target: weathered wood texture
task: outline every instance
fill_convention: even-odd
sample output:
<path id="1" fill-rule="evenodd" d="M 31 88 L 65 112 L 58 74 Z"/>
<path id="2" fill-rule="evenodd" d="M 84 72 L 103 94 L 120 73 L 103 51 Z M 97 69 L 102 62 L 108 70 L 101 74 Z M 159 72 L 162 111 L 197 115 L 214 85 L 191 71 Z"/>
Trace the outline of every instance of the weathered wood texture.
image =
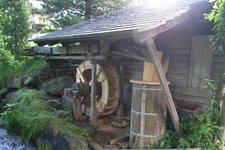
<path id="1" fill-rule="evenodd" d="M 181 132 L 180 131 L 180 123 L 176 108 L 172 97 L 171 92 L 169 88 L 165 74 L 163 70 L 162 64 L 161 63 L 156 54 L 157 50 L 155 46 L 154 40 L 151 38 L 150 38 L 145 41 L 145 42 L 148 48 L 149 54 L 149 56 L 152 61 L 156 72 L 160 82 L 161 88 L 162 86 L 163 93 L 165 100 L 165 102 L 170 113 L 173 123 L 174 126 L 177 133 Z"/>
<path id="2" fill-rule="evenodd" d="M 107 52 L 109 49 L 109 44 L 103 41 L 98 41 L 100 42 L 86 43 L 82 43 L 79 45 L 65 45 L 61 47 L 36 47 L 33 49 L 33 53 L 36 55 L 58 55 L 64 55 L 68 54 L 67 55 L 88 53 L 93 52 L 91 53 L 103 52 Z"/>
<path id="3" fill-rule="evenodd" d="M 196 103 L 204 105 L 207 104 L 209 96 L 208 91 L 203 89 L 204 82 L 204 78 L 209 78 L 212 73 L 211 69 L 211 59 L 213 62 L 211 50 L 207 36 L 194 36 L 194 32 L 191 26 L 186 26 L 185 29 L 177 30 L 172 30 L 164 33 L 157 38 L 157 48 L 163 51 L 165 55 L 170 56 L 170 61 L 169 70 L 167 74 L 167 79 L 171 82 L 170 87 L 172 95 L 174 100 L 187 101 L 192 103 Z"/>
<path id="4" fill-rule="evenodd" d="M 189 78 L 188 81 L 188 87 L 193 88 L 202 89 L 204 88 L 205 80 L 210 78 L 210 74 L 212 59 L 212 49 L 211 45 L 207 36 L 193 36 L 192 39 L 191 51 L 190 58 Z"/>
<path id="5" fill-rule="evenodd" d="M 166 130 L 166 117 L 167 109 L 166 105 L 162 91 L 162 89 L 160 85 L 149 85 L 133 83 L 132 100 L 131 117 L 130 138 L 130 147 L 133 148 L 148 148 L 152 146 L 158 142 L 162 137 Z"/>
<path id="6" fill-rule="evenodd" d="M 123 91 L 123 101 L 127 109 L 130 109 L 131 105 L 132 93 L 132 84 L 130 83 L 130 79 L 139 80 L 141 80 L 143 76 L 143 68 L 144 62 L 142 61 L 137 60 L 128 58 L 124 58 L 121 60 L 121 64 L 123 65 L 124 76 Z"/>
<path id="7" fill-rule="evenodd" d="M 172 95 L 173 99 L 176 100 L 205 105 L 208 103 L 209 96 L 208 92 L 199 87 L 188 86 L 189 80 L 191 81 L 190 72 L 191 65 L 191 54 L 193 37 L 196 35 L 195 31 L 191 25 L 184 25 L 178 26 L 174 29 L 165 32 L 160 35 L 156 38 L 156 46 L 158 50 L 162 51 L 164 55 L 169 57 L 170 59 L 169 67 L 168 71 L 166 75 L 167 80 L 170 81 L 170 88 Z M 130 82 L 129 84 L 129 79 L 141 80 L 143 76 L 143 67 L 144 63 L 141 61 L 124 57 L 121 62 L 124 68 L 124 92 L 123 96 L 125 103 L 129 106 L 131 99 L 131 94 L 132 88 Z M 207 62 L 210 57 L 201 55 L 202 59 L 197 60 L 208 65 L 207 67 L 211 67 L 210 73 L 205 74 L 209 78 L 217 81 L 221 70 L 222 64 L 222 56 L 218 54 L 214 54 L 211 61 L 211 65 Z M 201 44 L 210 44 L 206 41 L 208 36 L 201 36 L 203 40 Z M 209 50 L 206 45 L 202 45 L 200 49 L 203 53 L 206 47 L 208 51 Z M 202 78 L 201 80 L 198 80 L 199 84 L 201 81 L 201 88 L 204 82 Z M 203 69 L 201 72 L 204 74 L 205 73 Z M 192 62 L 192 65 L 194 65 L 194 62 Z M 200 44 L 198 42 L 195 44 Z"/>
<path id="8" fill-rule="evenodd" d="M 166 56 L 170 57 L 170 61 L 169 68 L 167 75 L 168 82 L 169 81 L 170 81 L 172 86 L 185 87 L 187 87 L 188 78 L 189 66 L 189 60 L 191 44 L 191 36 L 192 36 L 190 31 L 168 31 L 163 34 L 160 35 L 156 40 L 156 45 L 157 49 L 160 49 Z"/>

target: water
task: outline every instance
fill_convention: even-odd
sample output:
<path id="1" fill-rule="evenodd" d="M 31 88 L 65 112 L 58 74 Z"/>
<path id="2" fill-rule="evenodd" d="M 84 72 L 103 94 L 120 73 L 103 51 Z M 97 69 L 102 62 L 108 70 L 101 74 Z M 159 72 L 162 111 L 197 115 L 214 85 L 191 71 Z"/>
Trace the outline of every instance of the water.
<path id="1" fill-rule="evenodd" d="M 35 150 L 35 148 L 28 144 L 24 143 L 22 139 L 16 136 L 13 136 L 9 134 L 6 130 L 2 129 L 0 129 L 0 150 Z"/>

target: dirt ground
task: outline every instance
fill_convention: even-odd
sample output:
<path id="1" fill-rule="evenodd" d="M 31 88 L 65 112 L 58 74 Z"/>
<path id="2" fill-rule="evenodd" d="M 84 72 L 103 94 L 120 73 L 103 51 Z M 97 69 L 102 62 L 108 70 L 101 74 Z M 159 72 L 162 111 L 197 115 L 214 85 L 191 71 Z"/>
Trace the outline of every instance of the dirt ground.
<path id="1" fill-rule="evenodd" d="M 110 120 L 106 118 L 107 119 L 102 119 L 98 121 L 98 128 L 96 134 L 97 132 L 95 139 L 97 143 L 101 145 L 104 149 L 122 149 L 121 145 L 119 144 L 111 145 L 110 142 L 111 140 L 122 137 L 129 136 L 129 124 L 128 126 L 123 128 L 113 127 L 110 122 Z M 128 144 L 128 141 L 125 142 L 120 144 Z"/>
<path id="2" fill-rule="evenodd" d="M 87 129 L 87 131 L 92 138 L 94 142 L 98 143 L 103 149 L 123 149 L 123 148 L 128 146 L 128 140 L 125 141 L 121 143 L 115 144 L 110 144 L 110 141 L 115 139 L 123 137 L 127 137 L 128 139 L 129 133 L 129 120 L 124 118 L 120 119 L 119 120 L 112 116 L 108 116 L 108 117 L 98 119 L 98 121 L 96 125 L 92 125 L 88 122 L 83 122 L 78 125 L 79 126 L 83 128 Z M 125 122 L 127 123 L 126 127 L 114 127 L 112 124 L 112 122 L 118 122 L 116 123 Z"/>

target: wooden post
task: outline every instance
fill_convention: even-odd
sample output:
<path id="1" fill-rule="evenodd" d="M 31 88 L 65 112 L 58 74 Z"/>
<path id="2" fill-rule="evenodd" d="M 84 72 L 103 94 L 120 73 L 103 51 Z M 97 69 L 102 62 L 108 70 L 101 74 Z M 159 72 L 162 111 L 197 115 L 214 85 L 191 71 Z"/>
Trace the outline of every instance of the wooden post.
<path id="1" fill-rule="evenodd" d="M 150 57 L 155 68 L 155 70 L 158 76 L 158 78 L 162 87 L 164 95 L 168 109 L 171 115 L 172 120 L 175 127 L 177 133 L 181 132 L 180 131 L 179 126 L 180 124 L 179 119 L 171 94 L 165 75 L 163 71 L 162 65 L 157 56 L 156 53 L 157 50 L 156 49 L 153 38 L 148 38 L 145 42 L 148 48 L 148 49 L 150 56 Z"/>
<path id="2" fill-rule="evenodd" d="M 81 108 L 80 100 L 78 98 L 74 98 L 73 101 L 73 115 L 75 120 L 77 121 L 81 121 L 83 118 Z"/>
<path id="3" fill-rule="evenodd" d="M 90 116 L 90 122 L 95 123 L 97 122 L 97 118 L 96 103 L 96 73 L 97 65 L 95 61 L 91 61 L 92 65 L 92 77 L 90 78 L 92 78 L 91 82 L 92 80 L 91 89 L 91 101 Z"/>
<path id="4" fill-rule="evenodd" d="M 116 117 L 119 119 L 121 119 L 124 114 L 124 110 L 123 99 L 123 83 L 124 85 L 123 80 L 124 80 L 123 75 L 123 66 L 121 65 L 120 64 L 119 69 L 120 73 L 119 71 L 120 75 L 120 97 L 118 109 L 116 113 Z"/>

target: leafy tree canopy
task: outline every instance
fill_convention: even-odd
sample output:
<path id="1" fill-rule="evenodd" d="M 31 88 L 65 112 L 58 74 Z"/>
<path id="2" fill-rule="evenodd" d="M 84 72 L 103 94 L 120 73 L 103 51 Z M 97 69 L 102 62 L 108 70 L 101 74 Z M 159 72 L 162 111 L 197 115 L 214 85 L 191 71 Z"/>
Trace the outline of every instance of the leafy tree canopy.
<path id="1" fill-rule="evenodd" d="M 61 1 L 57 0 L 43 0 L 44 4 L 43 3 L 43 8 L 44 12 L 48 15 L 53 24 L 57 27 L 63 27 L 74 24 L 87 19 L 93 18 L 97 16 L 109 13 L 127 6 L 129 4 L 130 0 L 65 0 Z"/>
<path id="2" fill-rule="evenodd" d="M 28 40 L 31 28 L 30 27 L 31 24 L 29 20 L 30 20 L 30 8 L 28 2 L 28 0 L 11 0 L 13 1 L 5 0 L 0 0 L 0 12 L 9 18 L 7 20 L 3 19 L 0 19 L 0 23 L 2 26 L 2 34 L 5 36 L 6 44 L 7 49 L 11 51 L 11 53 L 17 56 L 18 57 L 28 46 Z"/>

